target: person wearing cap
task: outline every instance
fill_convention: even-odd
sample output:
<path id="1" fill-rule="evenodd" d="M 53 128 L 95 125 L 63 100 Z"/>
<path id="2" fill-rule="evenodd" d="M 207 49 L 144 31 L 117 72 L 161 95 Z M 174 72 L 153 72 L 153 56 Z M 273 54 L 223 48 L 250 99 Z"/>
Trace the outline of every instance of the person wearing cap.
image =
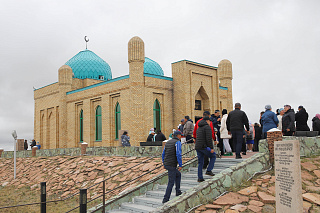
<path id="1" fill-rule="evenodd" d="M 284 112 L 285 112 L 282 118 L 282 131 L 284 136 L 292 136 L 295 131 L 295 126 L 294 121 L 295 123 L 295 114 L 293 108 L 292 110 L 290 105 L 285 105 L 284 108 Z"/>
<path id="2" fill-rule="evenodd" d="M 196 123 L 195 128 L 194 126 L 193 136 L 195 140 L 195 144 L 196 142 L 197 134 L 197 130 L 199 127 L 199 122 L 204 119 L 203 118 L 199 119 Z M 211 121 L 210 124 L 209 124 L 212 131 L 212 138 L 214 142 L 215 140 L 215 144 L 217 143 L 216 140 L 215 133 L 214 129 L 213 124 Z M 204 161 L 203 168 L 206 169 L 209 163 L 209 158 L 206 156 L 204 156 Z M 203 117 L 208 117 L 210 116 L 210 112 L 208 111 L 204 111 L 203 113 Z"/>
<path id="3" fill-rule="evenodd" d="M 193 143 L 192 136 L 194 130 L 194 126 L 192 121 L 189 116 L 185 116 L 185 124 L 183 130 L 183 134 L 186 138 L 187 143 Z"/>
<path id="4" fill-rule="evenodd" d="M 181 178 L 181 174 L 180 172 L 182 168 L 182 161 L 181 138 L 181 132 L 179 131 L 175 131 L 173 135 L 173 138 L 166 142 L 164 149 L 162 153 L 162 161 L 165 169 L 168 170 L 168 183 L 167 187 L 162 203 L 165 203 L 169 201 L 170 197 L 174 185 L 175 183 L 176 196 L 178 196 L 182 194 L 181 189 L 180 191 Z M 177 163 L 179 167 L 178 168 L 177 170 Z"/>
<path id="5" fill-rule="evenodd" d="M 279 111 L 279 115 L 277 115 L 277 117 L 279 121 L 278 127 L 277 127 L 281 132 L 282 130 L 282 118 L 284 114 L 284 108 L 280 108 Z"/>
<path id="6" fill-rule="evenodd" d="M 236 159 L 240 159 L 242 158 L 240 154 L 243 142 L 244 142 L 243 135 L 244 125 L 249 135 L 250 134 L 249 129 L 249 123 L 248 118 L 245 112 L 241 110 L 241 104 L 236 102 L 235 106 L 235 110 L 231 111 L 228 116 L 226 124 L 227 124 L 227 129 L 229 133 L 231 132 L 235 149 L 236 149 Z"/>
<path id="7" fill-rule="evenodd" d="M 183 132 L 184 127 L 185 123 L 185 119 L 183 119 L 182 118 L 181 123 L 178 127 L 178 129 L 181 131 L 179 132 Z"/>
<path id="8" fill-rule="evenodd" d="M 298 112 L 295 115 L 296 127 L 296 131 L 310 131 L 310 129 L 307 124 L 308 118 L 308 113 L 307 113 L 305 108 L 303 106 L 299 106 L 298 108 Z"/>
<path id="9" fill-rule="evenodd" d="M 203 172 L 204 156 L 206 156 L 210 159 L 209 164 L 207 170 L 205 174 L 207 175 L 214 176 L 213 172 L 212 174 L 212 169 L 214 168 L 214 164 L 216 159 L 216 155 L 214 151 L 213 143 L 212 138 L 212 129 L 210 128 L 210 124 L 211 122 L 209 117 L 205 116 L 198 124 L 199 128 L 197 130 L 197 137 L 195 145 L 196 153 L 197 151 L 198 163 L 198 182 L 202 182 L 204 181 L 203 176 Z"/>
<path id="10" fill-rule="evenodd" d="M 271 111 L 272 109 L 271 105 L 266 105 L 265 108 L 266 111 L 265 112 L 262 116 L 261 119 L 262 125 L 263 123 L 263 128 L 262 130 L 265 138 L 267 137 L 267 133 L 270 129 L 275 128 L 277 128 L 279 121 L 275 113 Z"/>

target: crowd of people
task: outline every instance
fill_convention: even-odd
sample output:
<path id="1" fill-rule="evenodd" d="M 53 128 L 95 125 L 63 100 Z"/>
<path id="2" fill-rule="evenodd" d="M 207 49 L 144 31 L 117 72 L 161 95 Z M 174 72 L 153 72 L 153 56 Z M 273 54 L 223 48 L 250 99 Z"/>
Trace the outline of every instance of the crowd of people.
<path id="1" fill-rule="evenodd" d="M 194 124 L 190 117 L 186 116 L 181 122 L 176 130 L 174 129 L 163 149 L 162 158 L 164 168 L 168 170 L 168 185 L 164 196 L 163 203 L 169 201 L 174 184 L 176 184 L 176 196 L 182 194 L 180 189 L 182 164 L 181 145 L 182 137 L 186 137 L 186 143 L 195 143 L 195 149 L 197 153 L 198 161 L 198 182 L 204 181 L 203 174 L 203 169 L 206 170 L 205 175 L 214 176 L 212 172 L 216 158 L 215 147 L 217 144 L 221 154 L 228 155 L 232 155 L 233 150 L 236 154 L 235 159 L 242 159 L 241 153 L 246 156 L 246 152 L 259 151 L 259 140 L 266 138 L 269 130 L 275 129 L 282 131 L 284 136 L 290 136 L 294 135 L 296 131 L 311 131 L 307 123 L 309 115 L 303 106 L 299 106 L 296 114 L 289 104 L 283 107 L 285 108 L 277 109 L 275 114 L 272 110 L 271 105 L 265 105 L 265 111 L 260 113 L 260 122 L 252 124 L 249 120 L 245 112 L 241 110 L 241 103 L 235 103 L 235 109 L 228 114 L 226 109 L 222 109 L 222 118 L 219 110 L 215 110 L 215 113 L 210 116 L 210 111 L 203 112 L 203 117 Z M 312 127 L 313 131 L 317 131 L 320 136 L 320 114 L 317 114 L 312 120 Z"/>

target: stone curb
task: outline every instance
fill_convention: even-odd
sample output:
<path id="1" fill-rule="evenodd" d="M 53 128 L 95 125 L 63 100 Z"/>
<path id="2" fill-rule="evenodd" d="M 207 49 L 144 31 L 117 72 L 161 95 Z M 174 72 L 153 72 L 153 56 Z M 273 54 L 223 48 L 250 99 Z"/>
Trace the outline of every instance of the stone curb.
<path id="1" fill-rule="evenodd" d="M 86 155 L 99 156 L 119 156 L 146 157 L 161 156 L 162 152 L 162 146 L 135 146 L 137 147 L 131 146 L 133 147 L 86 147 Z M 36 157 L 47 157 L 67 155 L 70 156 L 81 156 L 81 148 L 59 148 L 55 149 L 44 149 L 36 150 Z M 32 150 L 26 150 L 22 151 L 17 151 L 17 158 L 21 158 L 32 157 Z M 185 153 L 193 149 L 194 149 L 194 144 L 188 144 L 182 146 L 182 152 Z M 3 151 L 1 158 L 13 158 L 13 151 Z M 188 153 L 185 157 L 193 157 L 197 154 L 194 150 L 193 152 Z"/>

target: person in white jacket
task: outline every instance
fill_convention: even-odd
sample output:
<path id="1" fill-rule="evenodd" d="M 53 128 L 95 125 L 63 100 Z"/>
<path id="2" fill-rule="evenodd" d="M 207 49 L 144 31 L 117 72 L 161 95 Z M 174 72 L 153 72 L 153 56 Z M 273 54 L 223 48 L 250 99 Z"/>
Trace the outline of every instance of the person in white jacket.
<path id="1" fill-rule="evenodd" d="M 229 138 L 230 140 L 232 136 L 228 134 L 227 126 L 226 123 L 228 115 L 226 109 L 223 109 L 222 112 L 221 126 L 220 131 L 220 138 L 223 139 L 223 144 L 226 151 L 226 154 L 224 154 L 229 156 L 232 155 L 232 150 L 229 143 Z"/>
<path id="2" fill-rule="evenodd" d="M 277 117 L 279 121 L 278 126 L 277 128 L 282 131 L 282 118 L 284 114 L 285 113 L 283 108 L 281 108 L 279 109 L 279 113 L 280 113 Z"/>

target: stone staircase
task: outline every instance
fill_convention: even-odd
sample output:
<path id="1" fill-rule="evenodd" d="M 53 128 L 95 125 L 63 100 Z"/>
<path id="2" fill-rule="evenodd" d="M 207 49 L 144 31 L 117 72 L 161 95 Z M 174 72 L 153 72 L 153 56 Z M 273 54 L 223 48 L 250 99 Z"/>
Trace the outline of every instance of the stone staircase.
<path id="1" fill-rule="evenodd" d="M 158 185 L 158 188 L 152 191 L 147 191 L 145 195 L 135 197 L 132 202 L 128 203 L 122 203 L 120 208 L 108 211 L 108 213 L 148 213 L 163 205 L 162 202 L 165 192 L 167 185 Z M 198 185 L 197 178 L 198 180 L 197 173 L 197 167 L 191 167 L 188 172 L 182 173 L 181 184 L 181 191 L 184 192 Z M 240 163 L 242 159 L 230 159 L 225 158 L 219 159 L 217 158 L 214 168 L 212 171 L 214 174 L 218 174 L 223 170 Z M 175 187 L 174 185 L 170 199 L 171 201 L 175 196 Z M 211 178 L 211 176 L 205 175 L 205 169 L 203 172 L 205 180 Z"/>

